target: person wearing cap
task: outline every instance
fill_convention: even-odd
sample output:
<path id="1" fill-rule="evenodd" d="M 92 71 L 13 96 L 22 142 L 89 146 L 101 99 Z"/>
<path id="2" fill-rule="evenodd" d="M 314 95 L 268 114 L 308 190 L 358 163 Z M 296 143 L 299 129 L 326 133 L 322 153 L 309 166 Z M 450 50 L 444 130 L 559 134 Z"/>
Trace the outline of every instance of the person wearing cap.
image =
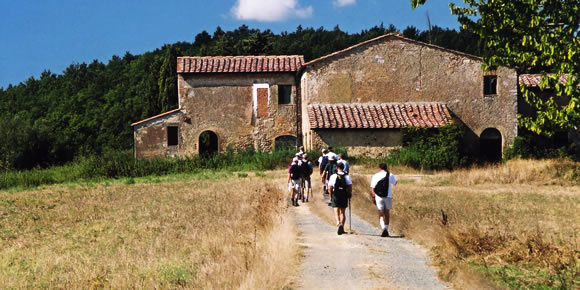
<path id="1" fill-rule="evenodd" d="M 331 176 L 337 172 L 337 165 L 336 160 L 334 155 L 330 155 L 328 158 L 328 163 L 326 164 L 322 178 L 322 182 L 326 185 L 325 188 L 328 188 L 328 181 L 330 177 Z M 330 206 L 331 204 L 332 203 L 327 204 Z"/>
<path id="2" fill-rule="evenodd" d="M 337 172 L 331 175 L 328 182 L 329 193 L 329 197 L 331 201 L 331 205 L 334 209 L 338 229 L 337 232 L 338 235 L 342 235 L 344 233 L 345 215 L 346 208 L 348 207 L 348 200 L 352 194 L 352 181 L 349 175 L 344 173 L 344 164 L 340 163 L 336 165 Z"/>
<path id="3" fill-rule="evenodd" d="M 350 165 L 349 164 L 344 158 L 344 154 L 340 153 L 342 154 L 338 154 L 338 159 L 337 164 L 343 164 L 344 166 L 344 170 L 343 170 L 345 174 L 349 174 Z"/>

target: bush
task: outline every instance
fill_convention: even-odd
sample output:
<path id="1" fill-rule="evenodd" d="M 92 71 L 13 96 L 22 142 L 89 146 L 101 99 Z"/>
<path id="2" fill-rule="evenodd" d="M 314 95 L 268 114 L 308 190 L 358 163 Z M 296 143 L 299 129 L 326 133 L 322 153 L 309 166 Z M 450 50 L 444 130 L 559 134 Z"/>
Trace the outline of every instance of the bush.
<path id="1" fill-rule="evenodd" d="M 390 156 L 387 158 L 387 162 L 409 166 L 414 168 L 429 169 L 451 169 L 467 165 L 469 161 L 463 149 L 463 139 L 465 130 L 462 125 L 455 123 L 438 128 L 413 128 L 403 129 L 403 148 L 397 151 L 392 151 Z"/>
<path id="2" fill-rule="evenodd" d="M 505 151 L 504 160 L 508 160 L 517 158 L 526 159 L 562 158 L 570 158 L 576 160 L 580 160 L 579 152 L 574 143 L 562 145 L 555 137 L 548 137 L 537 135 L 527 131 L 524 131 L 514 139 L 512 146 Z"/>

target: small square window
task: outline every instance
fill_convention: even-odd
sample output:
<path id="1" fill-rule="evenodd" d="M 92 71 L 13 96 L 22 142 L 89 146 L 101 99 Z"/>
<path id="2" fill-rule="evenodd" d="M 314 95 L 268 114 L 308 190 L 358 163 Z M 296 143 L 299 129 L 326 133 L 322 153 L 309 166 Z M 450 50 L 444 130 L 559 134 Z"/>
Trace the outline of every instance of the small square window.
<path id="1" fill-rule="evenodd" d="M 278 85 L 278 104 L 292 104 L 292 86 L 290 85 Z"/>
<path id="2" fill-rule="evenodd" d="M 167 142 L 168 146 L 174 146 L 178 145 L 178 127 L 176 126 L 168 126 L 167 129 Z"/>
<path id="3" fill-rule="evenodd" d="M 489 76 L 484 76 L 484 95 L 496 95 L 497 93 L 497 76 L 495 75 L 487 75 Z"/>

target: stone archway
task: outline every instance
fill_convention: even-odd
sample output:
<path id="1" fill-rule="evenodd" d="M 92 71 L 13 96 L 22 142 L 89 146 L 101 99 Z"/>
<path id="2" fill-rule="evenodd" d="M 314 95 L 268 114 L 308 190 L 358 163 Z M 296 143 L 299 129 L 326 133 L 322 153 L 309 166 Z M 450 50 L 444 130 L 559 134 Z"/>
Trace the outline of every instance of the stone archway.
<path id="1" fill-rule="evenodd" d="M 276 137 L 274 141 L 274 150 L 295 149 L 296 147 L 297 142 L 297 138 L 295 136 L 289 135 L 283 135 Z"/>
<path id="2" fill-rule="evenodd" d="M 208 130 L 202 132 L 199 136 L 199 154 L 205 155 L 217 153 L 219 150 L 219 142 L 217 134 L 215 132 Z"/>
<path id="3" fill-rule="evenodd" d="M 493 162 L 497 162 L 501 161 L 502 157 L 502 136 L 499 130 L 492 128 L 487 128 L 481 133 L 480 138 L 480 156 L 484 161 Z"/>

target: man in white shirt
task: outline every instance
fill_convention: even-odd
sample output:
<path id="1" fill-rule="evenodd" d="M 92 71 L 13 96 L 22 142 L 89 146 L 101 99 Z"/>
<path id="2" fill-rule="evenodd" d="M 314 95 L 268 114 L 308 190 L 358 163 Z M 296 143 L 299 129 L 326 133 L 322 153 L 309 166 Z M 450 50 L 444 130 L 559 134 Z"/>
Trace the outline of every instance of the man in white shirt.
<path id="1" fill-rule="evenodd" d="M 337 234 L 341 235 L 346 232 L 344 230 L 345 218 L 345 211 L 348 206 L 348 201 L 352 194 L 352 181 L 349 175 L 348 175 L 343 172 L 344 168 L 344 164 L 336 164 L 337 172 L 330 176 L 328 183 L 329 198 L 330 198 L 332 207 L 334 208 L 338 229 Z"/>
<path id="2" fill-rule="evenodd" d="M 392 208 L 392 186 L 396 185 L 397 181 L 395 176 L 389 172 L 385 163 L 381 163 L 379 166 L 379 172 L 372 176 L 370 186 L 372 190 L 373 201 L 377 207 L 378 211 L 380 227 L 383 231 L 381 235 L 383 237 L 389 237 L 389 231 L 388 233 L 390 209 Z"/>
<path id="3" fill-rule="evenodd" d="M 340 153 L 342 154 L 338 154 L 338 159 L 337 163 L 343 163 L 344 165 L 344 172 L 347 174 L 349 174 L 350 169 L 350 165 L 349 164 L 344 158 L 344 154 Z"/>

